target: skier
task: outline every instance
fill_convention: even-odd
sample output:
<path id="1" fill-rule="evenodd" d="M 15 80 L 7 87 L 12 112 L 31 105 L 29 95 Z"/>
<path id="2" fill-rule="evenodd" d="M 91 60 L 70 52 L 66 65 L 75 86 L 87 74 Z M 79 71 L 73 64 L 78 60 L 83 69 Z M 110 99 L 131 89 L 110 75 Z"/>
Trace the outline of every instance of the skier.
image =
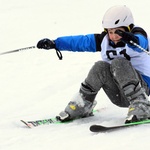
<path id="1" fill-rule="evenodd" d="M 150 102 L 148 99 L 150 87 L 150 56 L 141 50 L 135 43 L 139 45 L 148 51 L 148 40 L 147 33 L 141 27 L 135 26 L 133 16 L 129 8 L 123 5 L 118 6 L 114 6 L 107 10 L 103 18 L 102 23 L 104 30 L 101 34 L 89 34 L 85 35 L 69 36 L 59 37 L 55 40 L 51 40 L 46 38 L 41 40 L 37 43 L 37 48 L 49 50 L 54 48 L 61 51 L 65 50 L 72 51 L 84 51 L 93 52 L 100 51 L 101 53 L 102 60 L 96 62 L 90 70 L 85 80 L 81 84 L 79 91 L 75 97 L 69 102 L 64 111 L 60 112 L 59 117 L 61 121 L 71 120 L 80 117 L 86 117 L 91 115 L 92 111 L 96 104 L 95 97 L 102 87 L 106 94 L 111 101 L 111 102 L 120 107 L 128 107 L 129 109 L 125 123 L 133 122 L 150 118 Z"/>

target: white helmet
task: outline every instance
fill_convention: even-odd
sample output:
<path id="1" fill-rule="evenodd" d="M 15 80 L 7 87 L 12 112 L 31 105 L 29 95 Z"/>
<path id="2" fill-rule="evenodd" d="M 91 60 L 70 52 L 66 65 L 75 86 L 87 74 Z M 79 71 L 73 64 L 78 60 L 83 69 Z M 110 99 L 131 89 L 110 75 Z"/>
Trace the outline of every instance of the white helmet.
<path id="1" fill-rule="evenodd" d="M 103 28 L 114 28 L 123 26 L 125 27 L 129 27 L 130 24 L 134 24 L 134 20 L 131 12 L 129 8 L 128 8 L 124 5 L 120 5 L 122 6 L 114 6 L 107 10 L 103 18 L 102 23 Z"/>

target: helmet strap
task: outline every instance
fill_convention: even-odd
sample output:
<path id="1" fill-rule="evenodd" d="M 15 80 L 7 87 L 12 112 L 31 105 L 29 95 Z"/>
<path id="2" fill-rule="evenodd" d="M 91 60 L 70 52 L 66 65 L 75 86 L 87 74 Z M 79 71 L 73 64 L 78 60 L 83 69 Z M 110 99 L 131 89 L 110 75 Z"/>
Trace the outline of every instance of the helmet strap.
<path id="1" fill-rule="evenodd" d="M 134 24 L 130 24 L 128 27 L 129 32 L 131 32 L 132 28 L 133 30 Z"/>

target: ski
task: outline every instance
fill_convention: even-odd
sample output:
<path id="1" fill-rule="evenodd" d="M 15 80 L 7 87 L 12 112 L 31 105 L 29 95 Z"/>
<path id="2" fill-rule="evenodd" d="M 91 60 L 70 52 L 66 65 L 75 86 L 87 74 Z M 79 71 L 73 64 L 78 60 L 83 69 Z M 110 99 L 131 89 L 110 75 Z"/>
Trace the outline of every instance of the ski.
<path id="1" fill-rule="evenodd" d="M 48 119 L 38 120 L 33 121 L 29 121 L 19 120 L 27 126 L 27 127 L 31 128 L 36 127 L 42 125 L 56 124 L 68 123 L 67 122 L 66 120 L 66 122 L 62 122 L 56 118 L 52 118 Z"/>
<path id="2" fill-rule="evenodd" d="M 146 120 L 137 122 L 129 123 L 121 125 L 115 126 L 108 126 L 110 127 L 106 126 L 98 125 L 94 125 L 90 126 L 90 131 L 93 132 L 108 132 L 115 131 L 115 130 L 127 128 L 132 127 L 139 125 L 146 124 L 150 124 L 150 119 L 148 120 Z"/>
<path id="3" fill-rule="evenodd" d="M 28 121 L 20 120 L 21 122 L 25 124 L 28 128 L 31 128 L 36 127 L 42 125 L 57 124 L 63 124 L 72 122 L 75 120 L 67 121 L 63 121 L 63 122 L 58 119 L 56 118 L 58 117 L 53 117 L 53 118 L 38 120 L 32 121 Z M 93 112 L 91 116 L 88 117 L 90 117 L 94 116 L 94 114 L 101 111 L 103 109 L 96 109 L 98 110 L 93 110 Z M 82 119 L 82 118 L 78 118 L 74 120 L 81 119 Z"/>

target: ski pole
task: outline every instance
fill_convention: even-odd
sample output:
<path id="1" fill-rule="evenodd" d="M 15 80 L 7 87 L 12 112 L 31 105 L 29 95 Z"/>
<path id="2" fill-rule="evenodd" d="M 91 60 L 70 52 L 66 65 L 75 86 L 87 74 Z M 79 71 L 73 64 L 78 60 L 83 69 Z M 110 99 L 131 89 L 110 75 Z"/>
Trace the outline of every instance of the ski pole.
<path id="1" fill-rule="evenodd" d="M 31 47 L 27 47 L 14 50 L 4 52 L 0 53 L 0 55 L 8 54 L 11 53 L 18 52 L 23 50 L 27 50 L 32 49 L 37 47 L 34 46 L 29 46 Z"/>
<path id="2" fill-rule="evenodd" d="M 131 40 L 130 43 L 137 47 L 141 50 L 149 55 L 150 55 L 150 52 L 149 52 L 145 49 L 136 43 Z"/>
<path id="3" fill-rule="evenodd" d="M 32 49 L 37 47 L 35 46 L 29 46 L 31 47 L 27 47 L 14 50 L 4 52 L 0 53 L 0 55 L 8 54 L 18 52 L 25 50 L 27 50 Z M 56 48 L 56 53 L 59 59 L 62 60 L 63 57 L 61 52 L 57 49 Z"/>

